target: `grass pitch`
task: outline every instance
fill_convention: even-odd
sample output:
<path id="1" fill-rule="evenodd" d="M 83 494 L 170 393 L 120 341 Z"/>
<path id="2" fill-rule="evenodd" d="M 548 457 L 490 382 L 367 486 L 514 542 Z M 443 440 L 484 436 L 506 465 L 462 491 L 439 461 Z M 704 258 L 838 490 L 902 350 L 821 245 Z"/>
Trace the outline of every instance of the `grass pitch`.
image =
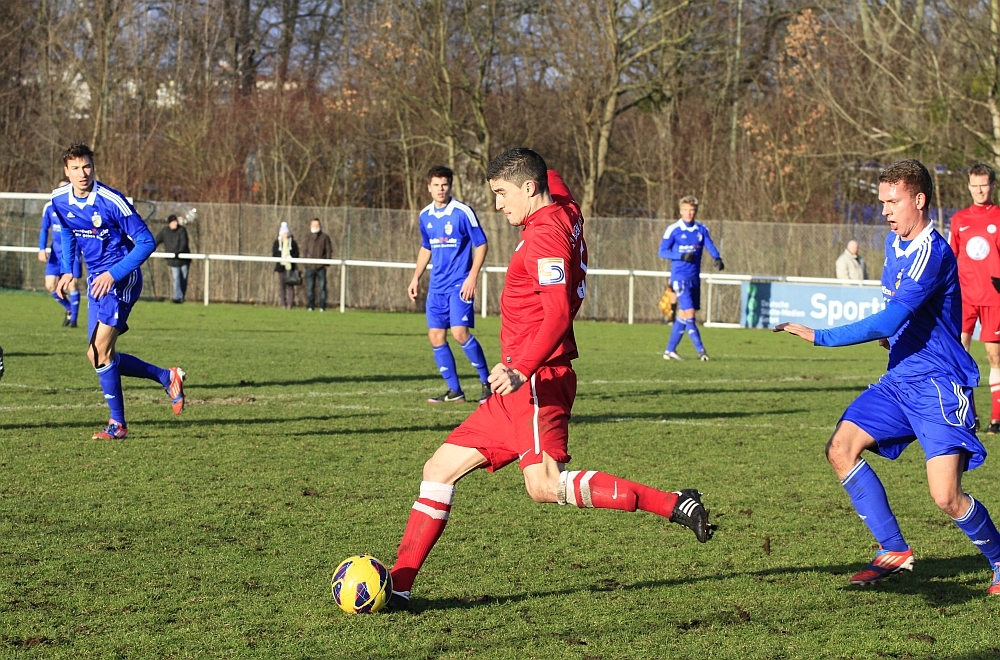
<path id="1" fill-rule="evenodd" d="M 357 312 L 319 314 L 260 307 L 138 304 L 118 348 L 164 366 L 179 364 L 188 371 L 189 409 L 175 419 L 163 390 L 151 381 L 125 379 L 131 436 L 124 443 L 89 440 L 108 417 L 95 376 L 85 359 L 85 331 L 62 329 L 60 307 L 43 295 L 0 292 L 0 343 L 7 353 L 7 374 L 0 383 L 0 657 L 574 658 L 1000 658 L 1000 599 L 984 596 L 990 574 L 984 559 L 929 498 L 920 449 L 914 446 L 896 463 L 872 458 L 917 559 L 916 570 L 874 589 L 850 588 L 846 578 L 872 559 L 873 542 L 823 458 L 822 448 L 843 408 L 884 370 L 886 354 L 877 346 L 820 350 L 789 336 L 749 330 L 702 330 L 712 362 L 663 362 L 666 327 L 577 323 L 579 391 L 571 427 L 572 468 L 599 469 L 666 489 L 699 487 L 721 530 L 709 544 L 653 515 L 535 505 L 526 495 L 518 468 L 472 474 L 459 485 L 450 523 L 416 583 L 412 613 L 348 617 L 338 611 L 329 592 L 329 572 L 346 556 L 367 550 L 390 565 L 420 480 L 421 464 L 475 404 L 431 406 L 424 399 L 445 389 L 434 367 L 422 315 Z M 1000 514 L 996 457 L 966 477 L 966 489 Z M 487 319 L 475 330 L 491 361 L 498 360 L 498 319 Z M 473 392 L 476 379 L 460 351 L 455 351 L 464 384 Z M 988 388 L 977 392 L 980 410 L 988 409 Z"/>

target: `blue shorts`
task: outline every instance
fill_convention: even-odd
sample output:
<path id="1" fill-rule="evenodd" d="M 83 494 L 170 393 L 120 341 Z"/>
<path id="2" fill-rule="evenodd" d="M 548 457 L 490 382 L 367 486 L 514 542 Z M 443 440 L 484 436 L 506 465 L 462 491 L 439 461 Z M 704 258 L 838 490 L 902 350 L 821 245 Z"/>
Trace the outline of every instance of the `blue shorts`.
<path id="1" fill-rule="evenodd" d="M 475 320 L 474 307 L 474 299 L 467 301 L 461 299 L 459 286 L 451 290 L 440 292 L 429 292 L 426 301 L 426 310 L 427 328 L 432 329 L 444 329 L 461 326 L 473 328 Z"/>
<path id="2" fill-rule="evenodd" d="M 57 254 L 52 250 L 46 263 L 46 268 L 45 275 L 59 277 L 61 274 L 59 259 Z M 81 276 L 81 262 L 78 257 L 73 267 L 73 277 L 79 279 Z"/>
<path id="3" fill-rule="evenodd" d="M 87 286 L 88 294 L 88 337 L 92 340 L 98 322 L 117 328 L 120 334 L 124 334 L 128 329 L 127 321 L 133 306 L 138 299 L 141 293 L 143 282 L 140 268 L 136 269 L 121 281 L 116 283 L 108 293 L 99 300 L 90 295 L 90 287 L 95 275 L 88 276 Z"/>
<path id="4" fill-rule="evenodd" d="M 693 280 L 675 280 L 671 282 L 671 286 L 678 298 L 678 310 L 700 310 L 700 279 Z"/>
<path id="5" fill-rule="evenodd" d="M 841 421 L 851 421 L 874 438 L 877 444 L 875 453 L 890 459 L 897 459 L 911 442 L 918 439 L 927 459 L 944 455 L 963 454 L 969 459 L 965 469 L 970 470 L 982 465 L 988 453 L 976 436 L 973 406 L 973 390 L 948 381 L 945 377 L 937 377 L 918 382 L 898 382 L 884 376 L 878 383 L 873 385 L 853 401 L 841 417 Z"/>

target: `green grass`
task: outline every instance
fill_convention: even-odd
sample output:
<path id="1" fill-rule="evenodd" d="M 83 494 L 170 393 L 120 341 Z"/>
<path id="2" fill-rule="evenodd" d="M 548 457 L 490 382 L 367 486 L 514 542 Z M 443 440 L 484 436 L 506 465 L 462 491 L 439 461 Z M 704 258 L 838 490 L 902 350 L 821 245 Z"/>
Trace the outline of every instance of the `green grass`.
<path id="1" fill-rule="evenodd" d="M 567 658 L 1000 658 L 1000 598 L 986 598 L 987 562 L 928 497 L 920 448 L 914 446 L 896 463 L 872 458 L 917 557 L 916 570 L 871 591 L 848 588 L 846 578 L 872 558 L 872 540 L 823 458 L 823 446 L 844 407 L 884 370 L 885 352 L 874 346 L 829 350 L 765 331 L 702 330 L 713 362 L 666 363 L 660 358 L 666 327 L 579 323 L 579 392 L 571 425 L 572 468 L 607 471 L 666 489 L 700 487 L 721 529 L 709 544 L 653 515 L 535 505 L 526 495 L 518 468 L 472 474 L 459 485 L 451 522 L 417 582 L 412 613 L 355 617 L 342 616 L 329 594 L 329 573 L 346 555 L 367 551 L 391 563 L 427 458 L 474 405 L 428 406 L 425 397 L 441 391 L 420 315 L 349 311 L 346 315 L 246 306 L 139 303 L 118 349 L 165 366 L 180 364 L 188 371 L 189 408 L 176 418 L 162 389 L 150 381 L 125 381 L 131 436 L 124 443 L 89 440 L 107 417 L 95 375 L 85 360 L 85 331 L 62 329 L 57 305 L 40 294 L 0 293 L 0 343 L 6 351 L 7 374 L 0 383 L 0 657 Z M 966 489 L 1000 513 L 1000 493 L 995 460 L 966 477 Z M 498 358 L 498 320 L 488 319 L 475 330 L 491 360 Z M 475 379 L 459 351 L 459 368 L 470 391 Z M 980 409 L 988 407 L 988 389 L 978 391 Z"/>

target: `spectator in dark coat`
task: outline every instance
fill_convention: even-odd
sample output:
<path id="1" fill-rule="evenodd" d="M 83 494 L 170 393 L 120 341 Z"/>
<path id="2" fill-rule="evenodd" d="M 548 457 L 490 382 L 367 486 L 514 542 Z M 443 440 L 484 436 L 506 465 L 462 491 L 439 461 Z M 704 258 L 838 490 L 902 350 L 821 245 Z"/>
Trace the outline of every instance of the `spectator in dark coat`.
<path id="1" fill-rule="evenodd" d="M 170 268 L 173 282 L 173 289 L 172 302 L 179 304 L 184 302 L 187 286 L 191 259 L 182 259 L 178 255 L 184 253 L 190 253 L 189 240 L 185 227 L 181 226 L 176 215 L 169 215 L 166 227 L 158 233 L 155 239 L 157 245 L 163 244 L 163 251 L 175 255 L 167 260 L 167 264 Z"/>
<path id="2" fill-rule="evenodd" d="M 314 310 L 316 287 L 319 291 L 319 311 L 324 313 L 327 300 L 326 273 L 327 265 L 313 264 L 307 264 L 305 270 L 305 282 L 307 298 L 307 311 Z M 323 259 L 332 259 L 333 253 L 332 243 L 328 235 L 322 232 L 319 218 L 313 218 L 310 223 L 310 234 L 303 242 L 304 258 Z"/>

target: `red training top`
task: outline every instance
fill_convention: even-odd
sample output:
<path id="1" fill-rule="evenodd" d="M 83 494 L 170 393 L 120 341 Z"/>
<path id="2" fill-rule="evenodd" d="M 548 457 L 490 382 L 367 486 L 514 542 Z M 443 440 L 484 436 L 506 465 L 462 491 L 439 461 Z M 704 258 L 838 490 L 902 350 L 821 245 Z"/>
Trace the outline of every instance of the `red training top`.
<path id="1" fill-rule="evenodd" d="M 992 204 L 982 205 L 973 205 L 956 213 L 952 218 L 950 244 L 957 258 L 959 275 L 963 302 L 968 305 L 983 306 L 1000 306 L 1000 295 L 991 282 L 991 276 L 1000 277 L 1000 212 L 1000 208 Z"/>
<path id="2" fill-rule="evenodd" d="M 522 239 L 516 248 L 509 264 L 500 303 L 501 313 L 500 338 L 504 364 L 529 378 L 543 365 L 566 366 L 578 355 L 572 323 L 584 299 L 587 255 L 583 232 L 584 221 L 577 204 L 557 171 L 548 170 L 548 188 L 554 203 L 537 210 L 528 217 L 522 231 Z"/>

